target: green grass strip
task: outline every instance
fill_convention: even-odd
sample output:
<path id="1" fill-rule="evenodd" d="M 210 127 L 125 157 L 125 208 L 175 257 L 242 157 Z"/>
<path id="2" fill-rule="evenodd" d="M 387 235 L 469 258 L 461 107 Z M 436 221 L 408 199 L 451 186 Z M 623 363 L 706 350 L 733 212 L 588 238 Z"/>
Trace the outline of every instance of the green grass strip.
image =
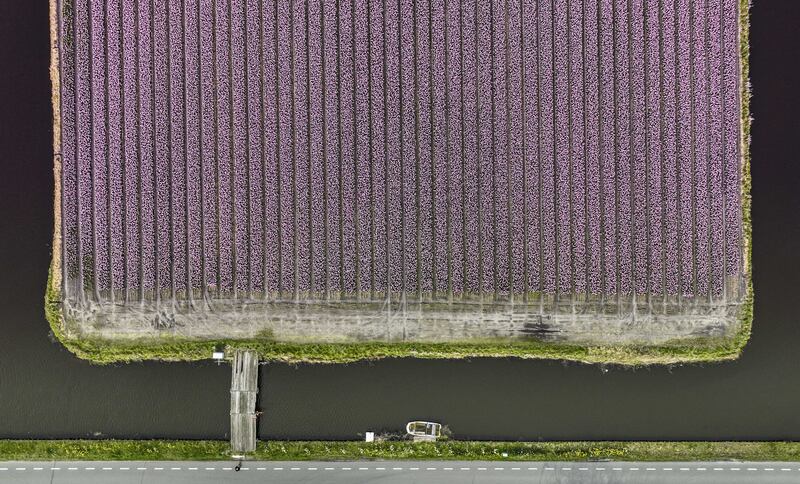
<path id="1" fill-rule="evenodd" d="M 259 442 L 255 453 L 247 458 L 255 460 L 317 460 L 324 461 L 347 460 L 474 460 L 509 461 L 584 461 L 602 459 L 621 461 L 716 461 L 731 460 L 754 461 L 800 461 L 800 442 L 528 442 L 473 442 L 452 440 L 434 443 L 417 443 L 405 441 L 368 443 L 362 442 L 322 441 Z M 226 441 L 108 440 L 0 440 L 0 460 L 16 461 L 37 460 L 225 460 L 230 459 L 229 445 Z"/>

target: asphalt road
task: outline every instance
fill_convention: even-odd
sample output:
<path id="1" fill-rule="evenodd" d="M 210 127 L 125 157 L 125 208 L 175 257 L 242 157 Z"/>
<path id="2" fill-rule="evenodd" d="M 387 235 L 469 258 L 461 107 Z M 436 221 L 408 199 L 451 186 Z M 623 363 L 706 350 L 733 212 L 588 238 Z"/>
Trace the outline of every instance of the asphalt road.
<path id="1" fill-rule="evenodd" d="M 579 462 L 491 462 L 469 461 L 391 461 L 349 462 L 244 462 L 239 472 L 234 471 L 235 462 L 52 462 L 0 462 L 0 482 L 35 484 L 100 483 L 136 484 L 185 482 L 195 484 L 226 482 L 257 483 L 269 482 L 274 483 L 362 483 L 379 481 L 383 483 L 460 483 L 469 481 L 475 483 L 675 483 L 800 483 L 800 464 L 779 462 L 763 463 L 737 462 L 673 462 L 667 463 L 637 462 Z"/>

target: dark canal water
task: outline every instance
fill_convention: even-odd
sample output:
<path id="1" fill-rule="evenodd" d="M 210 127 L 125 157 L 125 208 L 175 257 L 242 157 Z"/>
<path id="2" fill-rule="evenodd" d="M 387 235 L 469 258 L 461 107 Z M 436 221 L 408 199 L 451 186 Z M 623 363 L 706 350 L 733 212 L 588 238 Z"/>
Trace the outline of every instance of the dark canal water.
<path id="1" fill-rule="evenodd" d="M 800 319 L 797 308 L 800 285 L 800 166 L 798 154 L 800 100 L 797 39 L 792 27 L 800 21 L 800 1 L 756 2 L 752 20 L 752 78 L 754 86 L 753 170 L 754 268 L 757 301 L 753 337 L 740 362 L 631 371 L 552 362 L 477 359 L 470 361 L 389 360 L 371 363 L 326 366 L 273 364 L 262 367 L 260 406 L 264 413 L 259 429 L 261 438 L 357 438 L 359 432 L 400 427 L 411 418 L 428 418 L 448 423 L 458 438 L 490 439 L 800 439 Z M 8 0 L 0 3 L 0 174 L 0 438 L 124 437 L 225 438 L 228 430 L 229 368 L 212 364 L 138 364 L 98 367 L 80 361 L 49 339 L 42 302 L 49 259 L 52 218 L 51 118 L 48 70 L 48 22 L 46 1 Z"/>

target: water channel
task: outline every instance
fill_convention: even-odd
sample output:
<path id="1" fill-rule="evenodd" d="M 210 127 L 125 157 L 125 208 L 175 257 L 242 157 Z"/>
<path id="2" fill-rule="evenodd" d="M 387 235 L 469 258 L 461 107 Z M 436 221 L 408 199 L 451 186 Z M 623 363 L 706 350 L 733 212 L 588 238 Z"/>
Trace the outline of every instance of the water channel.
<path id="1" fill-rule="evenodd" d="M 352 439 L 366 430 L 398 429 L 410 419 L 432 419 L 448 424 L 457 438 L 523 440 L 548 439 L 800 439 L 800 320 L 797 309 L 797 291 L 800 286 L 800 169 L 797 158 L 800 99 L 796 87 L 800 82 L 794 34 L 788 27 L 800 20 L 800 3 L 790 0 L 755 3 L 752 19 L 752 79 L 754 86 L 753 167 L 754 273 L 757 299 L 752 340 L 739 361 L 719 364 L 662 367 L 634 370 L 544 361 L 475 359 L 470 361 L 387 360 L 344 365 L 303 365 L 269 364 L 261 367 L 259 436 L 266 439 Z M 0 4 L 0 107 L 5 112 L 0 127 L 0 212 L 0 438 L 227 438 L 230 368 L 212 363 L 144 363 L 98 367 L 79 360 L 50 339 L 42 308 L 52 229 L 52 164 L 47 1 L 15 0 Z"/>

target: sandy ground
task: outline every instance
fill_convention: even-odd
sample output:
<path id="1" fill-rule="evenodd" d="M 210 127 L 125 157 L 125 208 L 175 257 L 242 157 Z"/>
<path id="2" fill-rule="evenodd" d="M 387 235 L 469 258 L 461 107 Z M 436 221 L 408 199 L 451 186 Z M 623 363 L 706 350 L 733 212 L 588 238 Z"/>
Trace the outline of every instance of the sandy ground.
<path id="1" fill-rule="evenodd" d="M 531 339 L 592 344 L 656 344 L 680 338 L 733 336 L 739 328 L 740 302 L 723 301 L 698 301 L 640 297 L 634 307 L 631 300 L 608 300 L 572 301 L 566 298 L 556 303 L 552 297 L 540 302 L 502 301 L 469 302 L 384 300 L 380 301 L 286 300 L 265 301 L 259 297 L 240 299 L 196 299 L 191 303 L 183 301 L 140 302 L 133 297 L 128 303 L 65 302 L 64 306 L 69 334 L 124 338 L 139 336 L 178 336 L 198 338 L 247 338 L 268 336 L 278 341 L 297 342 L 463 342 L 500 339 L 515 340 Z"/>

